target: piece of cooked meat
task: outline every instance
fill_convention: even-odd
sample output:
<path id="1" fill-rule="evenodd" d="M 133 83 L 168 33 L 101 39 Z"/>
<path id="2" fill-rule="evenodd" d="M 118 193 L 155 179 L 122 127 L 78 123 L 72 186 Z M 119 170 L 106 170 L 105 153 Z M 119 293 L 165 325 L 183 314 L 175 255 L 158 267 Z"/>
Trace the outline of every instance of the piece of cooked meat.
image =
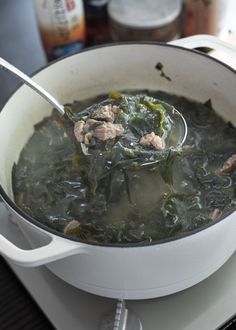
<path id="1" fill-rule="evenodd" d="M 93 136 L 93 132 L 91 131 L 89 132 L 87 132 L 84 136 L 84 142 L 86 145 L 90 144 L 91 141 Z"/>
<path id="2" fill-rule="evenodd" d="M 153 132 L 147 134 L 140 139 L 139 143 L 143 146 L 151 146 L 155 148 L 157 150 L 162 150 L 164 148 L 163 145 L 162 139 L 157 135 Z"/>
<path id="3" fill-rule="evenodd" d="M 95 128 L 94 128 L 93 132 L 93 136 L 94 136 L 100 140 L 104 141 L 106 140 L 115 138 L 115 137 L 123 135 L 124 131 L 124 129 L 122 125 L 120 124 L 115 124 L 108 122 L 103 122 L 103 123 Z"/>
<path id="4" fill-rule="evenodd" d="M 157 135 L 156 134 L 152 141 L 151 144 L 152 142 L 153 147 L 157 150 L 162 150 L 163 148 L 163 143 L 161 138 Z"/>
<path id="5" fill-rule="evenodd" d="M 81 121 L 76 122 L 74 126 L 74 134 L 76 138 L 78 141 L 79 142 L 83 142 L 84 138 L 83 129 L 84 131 L 85 122 L 81 120 Z"/>
<path id="6" fill-rule="evenodd" d="M 64 230 L 64 234 L 69 235 L 73 234 L 73 232 L 74 234 L 76 230 L 79 229 L 80 225 L 80 222 L 77 220 L 73 220 L 71 221 L 65 226 Z"/>
<path id="7" fill-rule="evenodd" d="M 100 121 L 95 119 L 90 118 L 85 121 L 79 121 L 75 123 L 74 128 L 74 133 L 77 140 L 86 144 L 86 145 L 90 144 L 91 141 L 93 136 L 100 140 L 104 141 L 106 140 L 115 138 L 115 137 L 123 135 L 124 131 L 123 125 L 119 124 L 114 124 L 110 122 L 107 122 L 103 120 Z"/>
<path id="8" fill-rule="evenodd" d="M 116 106 L 112 106 L 112 104 L 108 104 L 108 105 L 103 106 L 100 108 L 94 111 L 92 115 L 92 118 L 98 120 L 102 120 L 104 121 L 113 123 L 115 119 L 115 114 L 117 114 L 120 109 Z"/>
<path id="9" fill-rule="evenodd" d="M 231 174 L 236 167 L 236 154 L 233 154 L 232 156 L 227 159 L 223 165 L 223 167 L 217 172 L 221 175 L 224 175 Z"/>
<path id="10" fill-rule="evenodd" d="M 114 114 L 118 114 L 121 110 L 118 106 L 114 105 L 113 105 L 111 109 Z"/>
<path id="11" fill-rule="evenodd" d="M 87 121 L 85 123 L 84 129 L 84 133 L 88 132 L 92 127 L 95 123 L 99 123 L 100 122 L 94 119 L 87 119 Z"/>
<path id="12" fill-rule="evenodd" d="M 214 220 L 215 220 L 220 216 L 221 216 L 222 213 L 220 209 L 219 208 L 215 208 L 209 215 L 209 219 Z"/>
<path id="13" fill-rule="evenodd" d="M 74 134 L 78 142 L 83 142 L 81 143 L 89 144 L 91 140 L 93 135 L 92 126 L 97 123 L 101 124 L 99 123 L 102 123 L 93 119 L 88 119 L 86 122 L 82 121 L 82 120 L 75 123 L 74 128 Z"/>

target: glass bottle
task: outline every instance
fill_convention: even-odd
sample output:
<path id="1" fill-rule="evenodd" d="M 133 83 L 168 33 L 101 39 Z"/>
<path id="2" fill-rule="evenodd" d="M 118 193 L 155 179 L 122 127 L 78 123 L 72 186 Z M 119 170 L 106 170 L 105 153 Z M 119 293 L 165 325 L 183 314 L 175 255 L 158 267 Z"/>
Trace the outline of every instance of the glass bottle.
<path id="1" fill-rule="evenodd" d="M 42 42 L 45 51 L 49 61 L 66 55 L 74 53 L 82 49 L 85 45 L 86 33 L 84 13 L 84 9 L 82 0 L 35 0 L 34 3 L 38 24 Z"/>

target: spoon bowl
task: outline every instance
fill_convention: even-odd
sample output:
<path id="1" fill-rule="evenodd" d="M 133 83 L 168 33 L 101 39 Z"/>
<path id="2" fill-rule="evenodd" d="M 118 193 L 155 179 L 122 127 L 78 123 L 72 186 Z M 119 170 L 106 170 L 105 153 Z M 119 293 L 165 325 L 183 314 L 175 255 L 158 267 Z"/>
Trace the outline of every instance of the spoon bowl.
<path id="1" fill-rule="evenodd" d="M 171 113 L 171 117 L 174 122 L 174 124 L 172 128 L 165 141 L 165 145 L 167 149 L 173 146 L 180 147 L 183 145 L 186 139 L 187 135 L 188 127 L 187 129 L 187 124 L 184 117 L 177 109 L 172 106 Z"/>

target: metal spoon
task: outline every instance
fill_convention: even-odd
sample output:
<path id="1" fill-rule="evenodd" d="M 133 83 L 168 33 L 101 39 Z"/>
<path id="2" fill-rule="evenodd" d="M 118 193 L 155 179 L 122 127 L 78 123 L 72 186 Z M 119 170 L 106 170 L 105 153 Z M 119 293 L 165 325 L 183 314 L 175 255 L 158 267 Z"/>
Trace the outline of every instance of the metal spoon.
<path id="1" fill-rule="evenodd" d="M 39 94 L 45 99 L 63 115 L 65 114 L 65 109 L 63 105 L 59 103 L 56 99 L 43 88 L 35 82 L 28 76 L 11 64 L 2 58 L 0 56 L 0 67 L 7 70 L 15 75 L 19 78 L 31 88 Z"/>
<path id="2" fill-rule="evenodd" d="M 170 116 L 170 117 L 174 124 L 171 129 L 171 130 L 168 135 L 165 139 L 165 148 L 169 148 L 174 146 L 179 147 L 181 147 L 184 143 L 186 139 L 187 135 L 187 124 L 183 115 L 172 105 L 163 101 L 159 100 L 159 101 L 164 107 Z"/>

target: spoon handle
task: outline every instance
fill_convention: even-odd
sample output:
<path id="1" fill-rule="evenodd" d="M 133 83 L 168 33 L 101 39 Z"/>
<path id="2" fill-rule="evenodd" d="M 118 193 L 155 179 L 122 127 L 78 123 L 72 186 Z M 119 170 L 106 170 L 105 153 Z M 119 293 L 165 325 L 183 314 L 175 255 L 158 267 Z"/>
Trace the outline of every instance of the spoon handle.
<path id="1" fill-rule="evenodd" d="M 30 87 L 39 94 L 45 99 L 63 115 L 64 115 L 65 111 L 64 110 L 64 106 L 58 102 L 55 98 L 39 85 L 35 82 L 28 76 L 11 64 L 2 58 L 0 56 L 0 67 L 14 74 Z"/>

